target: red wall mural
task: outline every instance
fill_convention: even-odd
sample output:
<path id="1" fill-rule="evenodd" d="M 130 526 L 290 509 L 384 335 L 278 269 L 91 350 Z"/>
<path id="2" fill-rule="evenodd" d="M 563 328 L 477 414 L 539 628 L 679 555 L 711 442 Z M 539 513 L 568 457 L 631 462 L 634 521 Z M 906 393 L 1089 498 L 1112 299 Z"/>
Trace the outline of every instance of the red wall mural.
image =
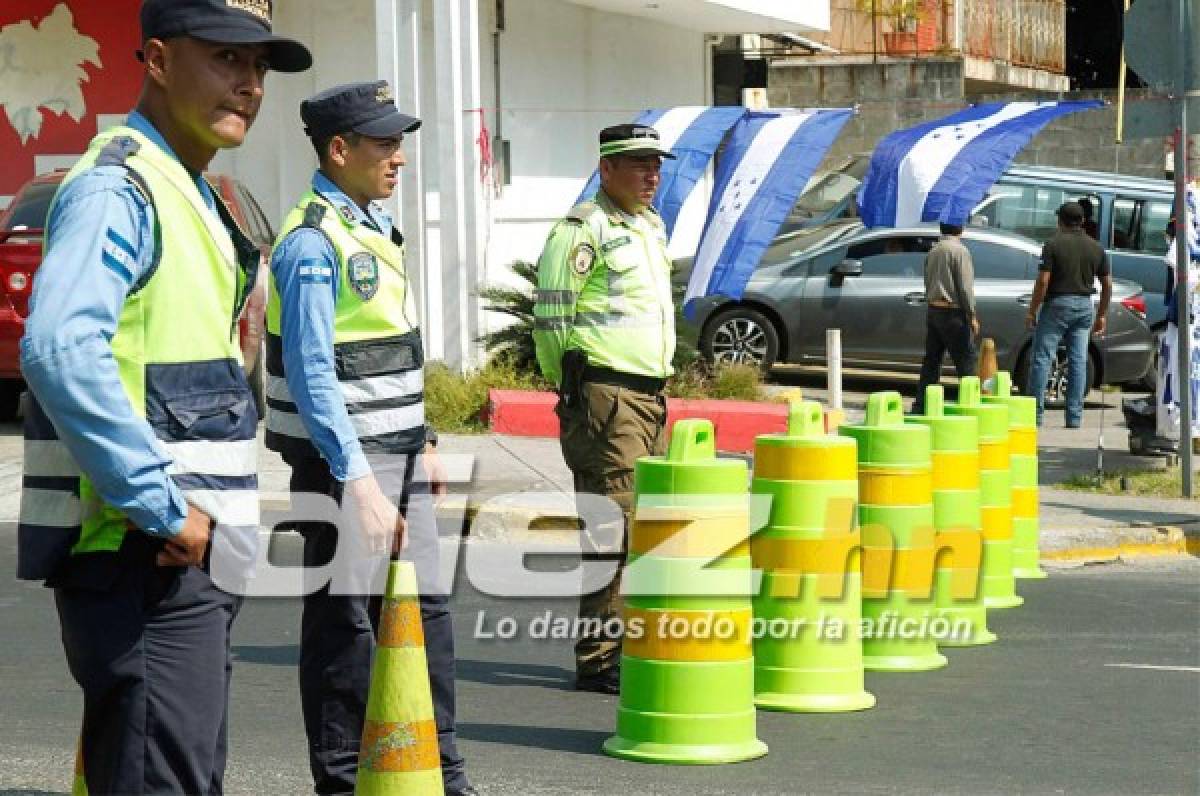
<path id="1" fill-rule="evenodd" d="M 80 155 L 97 131 L 96 114 L 124 114 L 135 104 L 141 82 L 141 65 L 134 56 L 139 44 L 138 0 L 23 0 L 17 3 L 0 3 L 0 51 L 7 55 L 0 63 L 0 195 L 10 195 L 35 173 L 35 155 Z"/>

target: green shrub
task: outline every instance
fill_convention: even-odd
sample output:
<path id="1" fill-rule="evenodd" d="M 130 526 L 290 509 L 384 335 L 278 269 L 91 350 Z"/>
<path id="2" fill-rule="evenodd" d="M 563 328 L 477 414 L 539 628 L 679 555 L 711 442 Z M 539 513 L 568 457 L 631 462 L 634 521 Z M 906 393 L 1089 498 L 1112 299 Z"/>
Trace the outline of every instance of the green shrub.
<path id="1" fill-rule="evenodd" d="M 673 398 L 757 401 L 764 400 L 762 371 L 751 365 L 719 363 L 711 367 L 700 359 L 696 359 L 676 371 L 676 375 L 667 383 L 667 394 Z"/>
<path id="2" fill-rule="evenodd" d="M 458 374 L 441 362 L 428 362 L 425 372 L 425 394 L 427 422 L 439 432 L 456 433 L 479 433 L 487 430 L 483 414 L 486 407 L 489 389 L 544 390 L 551 388 L 533 369 L 521 367 L 505 355 L 492 359 L 481 369 L 465 375 Z"/>

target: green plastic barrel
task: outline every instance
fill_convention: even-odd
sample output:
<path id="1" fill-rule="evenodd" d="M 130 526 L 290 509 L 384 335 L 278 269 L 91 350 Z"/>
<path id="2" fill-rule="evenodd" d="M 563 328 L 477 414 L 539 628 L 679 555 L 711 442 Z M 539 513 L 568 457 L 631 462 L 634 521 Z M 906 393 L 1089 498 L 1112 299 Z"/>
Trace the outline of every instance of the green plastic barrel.
<path id="1" fill-rule="evenodd" d="M 945 404 L 946 415 L 975 417 L 979 423 L 980 489 L 983 542 L 983 589 L 985 605 L 989 608 L 1007 608 L 1022 605 L 1024 600 L 1016 594 L 1012 560 L 1012 513 L 1009 450 L 1009 411 L 1007 405 L 983 403 L 978 377 L 964 377 L 960 382 L 958 403 Z"/>
<path id="2" fill-rule="evenodd" d="M 690 419 L 675 423 L 667 456 L 639 458 L 635 466 L 636 509 L 630 531 L 630 556 L 624 579 L 626 631 L 623 644 L 616 734 L 602 745 L 608 755 L 641 762 L 680 764 L 713 764 L 737 762 L 764 756 L 768 747 L 757 739 L 752 641 L 752 574 L 748 538 L 747 466 L 743 460 L 715 458 L 713 425 L 708 420 Z"/>
<path id="3" fill-rule="evenodd" d="M 856 515 L 857 487 L 856 445 L 852 438 L 826 435 L 821 406 L 814 402 L 793 403 L 787 433 L 760 436 L 756 439 L 753 493 L 771 497 L 768 525 L 751 539 L 753 566 L 763 572 L 763 582 L 754 602 L 755 701 L 759 708 L 797 712 L 839 712 L 869 709 L 876 698 L 865 690 L 861 635 L 861 577 L 858 524 Z M 835 621 L 843 629 L 839 634 L 828 630 Z"/>
<path id="4" fill-rule="evenodd" d="M 925 415 L 908 417 L 908 422 L 928 427 L 931 433 L 932 455 L 932 477 L 936 555 L 935 566 L 935 600 L 939 616 L 949 622 L 949 628 L 937 637 L 940 646 L 972 646 L 992 643 L 997 637 L 987 628 L 986 611 L 981 584 L 982 532 L 981 527 L 978 422 L 974 417 L 944 415 L 944 389 L 939 385 L 929 385 L 926 390 L 924 403 Z"/>
<path id="5" fill-rule="evenodd" d="M 933 596 L 934 540 L 930 429 L 905 423 L 900 395 L 892 391 L 870 395 L 863 425 L 843 425 L 838 433 L 856 439 L 860 494 L 859 515 L 863 544 L 863 649 L 865 669 L 875 671 L 922 671 L 944 667 L 948 661 L 940 654 L 930 629 L 937 618 Z"/>
<path id="6" fill-rule="evenodd" d="M 1018 579 L 1041 579 L 1049 576 L 1040 566 L 1039 541 L 1038 449 L 1036 417 L 1036 401 L 1033 397 L 1012 395 L 1011 376 L 1006 372 L 998 372 L 995 377 L 995 395 L 983 397 L 985 403 L 1005 404 L 1009 409 L 1010 459 L 1013 529 L 1013 545 L 1012 556 L 1014 577 Z"/>

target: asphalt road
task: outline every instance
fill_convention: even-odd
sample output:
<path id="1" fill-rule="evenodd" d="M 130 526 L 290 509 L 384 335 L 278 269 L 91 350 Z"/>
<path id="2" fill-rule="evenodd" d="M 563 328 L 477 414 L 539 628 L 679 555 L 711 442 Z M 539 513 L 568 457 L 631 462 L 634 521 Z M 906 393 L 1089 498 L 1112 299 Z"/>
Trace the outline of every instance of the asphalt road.
<path id="1" fill-rule="evenodd" d="M 949 651 L 950 667 L 928 674 L 868 674 L 868 688 L 879 698 L 877 708 L 862 713 L 820 716 L 759 713 L 759 735 L 771 748 L 768 757 L 746 764 L 699 768 L 638 765 L 610 759 L 598 751 L 614 727 L 616 699 L 571 691 L 570 648 L 564 641 L 531 641 L 524 635 L 531 620 L 549 610 L 556 616 L 574 616 L 571 600 L 503 599 L 481 594 L 460 581 L 455 604 L 459 650 L 460 739 L 474 778 L 485 795 L 598 794 L 992 793 L 1197 793 L 1200 789 L 1195 752 L 1200 730 L 1200 560 L 1174 559 L 1155 563 L 1056 571 L 1049 580 L 1022 584 L 1026 607 L 992 614 L 990 626 L 1002 639 L 989 647 Z M 63 664 L 49 592 L 6 577 L 0 587 L 0 796 L 66 793 L 82 701 Z M 228 794 L 302 794 L 308 783 L 294 667 L 299 607 L 296 599 L 249 600 L 236 625 Z M 514 641 L 475 638 L 477 623 L 490 630 L 502 617 L 512 617 L 521 631 Z M 0 571 L 12 572 L 15 543 L 11 524 L 0 526 Z"/>

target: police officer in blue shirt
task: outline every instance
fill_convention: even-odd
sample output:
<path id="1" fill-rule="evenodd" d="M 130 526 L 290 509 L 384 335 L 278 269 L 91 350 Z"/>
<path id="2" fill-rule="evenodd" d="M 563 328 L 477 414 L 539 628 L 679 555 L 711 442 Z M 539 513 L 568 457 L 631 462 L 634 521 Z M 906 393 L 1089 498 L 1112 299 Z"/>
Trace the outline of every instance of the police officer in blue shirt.
<path id="1" fill-rule="evenodd" d="M 37 273 L 20 359 L 32 398 L 27 404 L 18 575 L 53 586 L 67 662 L 83 692 L 82 767 L 90 794 L 221 793 L 225 765 L 230 629 L 241 599 L 220 589 L 209 563 L 235 526 L 256 534 L 254 411 L 232 327 L 255 277 L 259 256 L 201 175 L 218 150 L 239 146 L 260 109 L 268 69 L 297 73 L 311 66 L 311 55 L 302 44 L 272 35 L 268 0 L 145 0 L 140 15 L 145 74 L 137 107 L 122 127 L 99 134 L 78 166 L 66 176 L 49 213 L 43 262 Z M 182 316 L 171 305 L 190 307 Z"/>
<path id="2" fill-rule="evenodd" d="M 309 189 L 284 221 L 272 259 L 267 318 L 267 446 L 281 453 L 292 470 L 291 491 L 316 493 L 354 506 L 363 532 L 415 560 L 437 737 L 416 740 L 438 750 L 447 795 L 473 795 L 455 739 L 454 648 L 446 585 L 438 582 L 437 533 L 431 493 L 445 493 L 444 479 L 435 454 L 436 436 L 424 425 L 423 347 L 404 260 L 403 239 L 378 201 L 392 195 L 405 160 L 402 143 L 422 122 L 397 110 L 388 83 L 379 81 L 334 87 L 301 103 L 301 115 L 320 162 Z M 305 597 L 301 628 L 300 683 L 311 768 L 317 794 L 350 793 L 354 789 L 381 601 L 367 593 L 345 594 L 328 585 Z M 334 526 L 304 522 L 305 565 L 318 568 L 336 559 L 340 539 Z"/>

